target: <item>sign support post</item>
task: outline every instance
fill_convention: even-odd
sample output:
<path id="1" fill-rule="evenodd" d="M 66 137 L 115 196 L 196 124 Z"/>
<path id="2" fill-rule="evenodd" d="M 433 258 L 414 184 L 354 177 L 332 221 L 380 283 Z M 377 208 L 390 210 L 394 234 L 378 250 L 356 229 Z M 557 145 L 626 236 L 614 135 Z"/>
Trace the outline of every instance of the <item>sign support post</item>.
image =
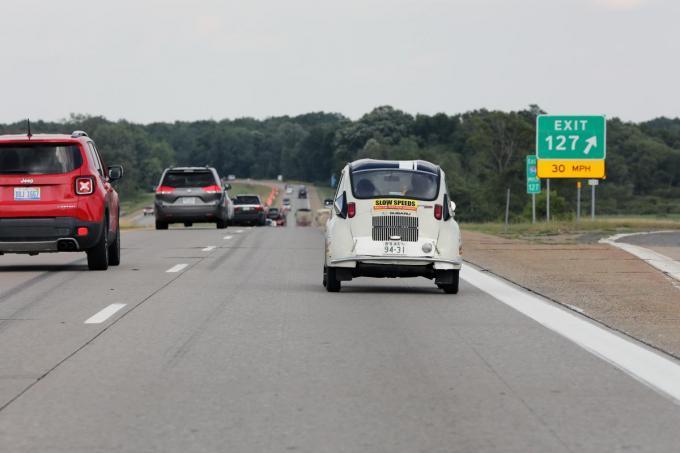
<path id="1" fill-rule="evenodd" d="M 532 193 L 532 224 L 535 224 L 536 222 L 536 200 L 535 193 Z"/>
<path id="2" fill-rule="evenodd" d="M 577 181 L 577 202 L 576 221 L 578 222 L 580 221 L 581 207 L 581 181 Z"/>
<path id="3" fill-rule="evenodd" d="M 596 191 L 595 189 L 595 185 L 591 185 L 591 221 L 595 221 L 595 195 Z"/>
<path id="4" fill-rule="evenodd" d="M 546 222 L 550 222 L 550 178 L 549 178 L 545 181 L 547 181 L 546 186 L 547 193 L 546 202 Z"/>
<path id="5" fill-rule="evenodd" d="M 510 194 L 510 188 L 507 188 L 506 204 L 505 215 L 505 231 L 507 232 L 509 220 L 509 214 Z"/>

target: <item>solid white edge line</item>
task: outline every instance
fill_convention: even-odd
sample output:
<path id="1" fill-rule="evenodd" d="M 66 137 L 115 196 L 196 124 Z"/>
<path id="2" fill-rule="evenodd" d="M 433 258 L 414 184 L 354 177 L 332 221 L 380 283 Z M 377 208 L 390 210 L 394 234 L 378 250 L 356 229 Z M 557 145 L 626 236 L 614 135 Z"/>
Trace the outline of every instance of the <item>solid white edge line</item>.
<path id="1" fill-rule="evenodd" d="M 214 250 L 217 247 L 215 246 L 209 246 L 204 248 L 203 247 L 202 251 L 207 252 Z"/>
<path id="2" fill-rule="evenodd" d="M 675 361 L 615 333 L 588 320 L 559 307 L 551 302 L 515 287 L 495 277 L 466 265 L 461 271 L 461 278 L 503 303 L 571 341 L 627 373 L 633 377 L 673 399 L 677 405 L 680 401 L 680 365 Z"/>
<path id="3" fill-rule="evenodd" d="M 84 323 L 87 324 L 97 324 L 101 323 L 105 321 L 117 312 L 126 306 L 126 304 L 116 303 L 108 306 L 101 310 L 91 317 L 87 319 Z"/>
<path id="4" fill-rule="evenodd" d="M 231 238 L 234 236 L 226 236 L 222 239 L 227 240 L 233 239 Z"/>
<path id="5" fill-rule="evenodd" d="M 174 273 L 179 272 L 188 266 L 188 264 L 178 264 L 174 266 L 166 271 L 166 273 Z"/>
<path id="6" fill-rule="evenodd" d="M 238 230 L 233 231 L 236 233 L 243 233 L 244 230 L 240 229 Z"/>

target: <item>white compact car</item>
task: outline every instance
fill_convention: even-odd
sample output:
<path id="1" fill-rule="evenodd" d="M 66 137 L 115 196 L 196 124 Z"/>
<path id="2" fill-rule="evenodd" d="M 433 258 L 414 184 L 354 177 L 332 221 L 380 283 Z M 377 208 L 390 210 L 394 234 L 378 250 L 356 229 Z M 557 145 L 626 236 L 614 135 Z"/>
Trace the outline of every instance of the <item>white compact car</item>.
<path id="1" fill-rule="evenodd" d="M 459 273 L 462 264 L 460 230 L 453 217 L 455 206 L 447 192 L 444 172 L 437 165 L 424 161 L 387 161 L 363 159 L 348 164 L 343 170 L 336 193 L 331 216 L 326 226 L 323 284 L 329 292 L 339 292 L 342 281 L 348 281 L 356 277 L 425 277 L 434 280 L 436 285 L 447 293 L 458 293 Z"/>

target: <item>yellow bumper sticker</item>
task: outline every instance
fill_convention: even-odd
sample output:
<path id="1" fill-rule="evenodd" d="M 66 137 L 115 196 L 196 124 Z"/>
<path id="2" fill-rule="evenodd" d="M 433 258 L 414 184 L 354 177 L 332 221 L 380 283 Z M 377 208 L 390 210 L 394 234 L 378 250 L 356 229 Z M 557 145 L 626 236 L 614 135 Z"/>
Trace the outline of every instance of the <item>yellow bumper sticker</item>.
<path id="1" fill-rule="evenodd" d="M 376 211 L 417 211 L 418 203 L 416 200 L 402 199 L 377 199 L 374 201 L 373 210 Z"/>

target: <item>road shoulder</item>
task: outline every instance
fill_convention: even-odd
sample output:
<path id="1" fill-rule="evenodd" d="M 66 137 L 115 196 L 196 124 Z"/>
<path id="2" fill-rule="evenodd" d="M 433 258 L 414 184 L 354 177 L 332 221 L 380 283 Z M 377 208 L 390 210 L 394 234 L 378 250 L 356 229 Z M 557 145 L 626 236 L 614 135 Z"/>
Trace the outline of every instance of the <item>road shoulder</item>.
<path id="1" fill-rule="evenodd" d="M 467 261 L 555 301 L 652 346 L 680 358 L 680 288 L 676 282 L 643 261 L 622 250 L 603 244 L 540 244 L 524 240 L 507 239 L 477 232 L 463 231 L 464 257 Z"/>

